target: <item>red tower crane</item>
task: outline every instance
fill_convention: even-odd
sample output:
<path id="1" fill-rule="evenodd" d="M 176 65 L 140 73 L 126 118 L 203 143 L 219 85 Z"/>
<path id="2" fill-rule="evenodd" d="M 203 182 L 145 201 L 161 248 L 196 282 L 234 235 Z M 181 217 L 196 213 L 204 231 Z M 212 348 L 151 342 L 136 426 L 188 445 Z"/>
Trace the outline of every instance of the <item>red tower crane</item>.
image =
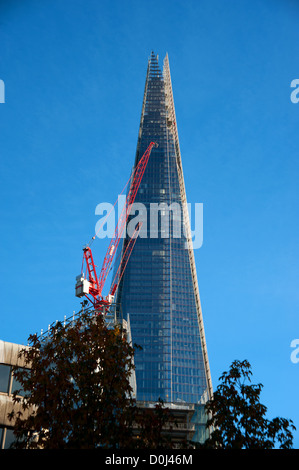
<path id="1" fill-rule="evenodd" d="M 116 227 L 113 238 L 111 240 L 105 256 L 101 270 L 98 276 L 90 246 L 88 245 L 83 248 L 83 257 L 81 275 L 77 276 L 75 289 L 77 298 L 85 296 L 88 301 L 92 304 L 95 309 L 110 305 L 113 299 L 114 294 L 120 281 L 136 241 L 137 236 L 140 225 L 136 227 L 135 231 L 132 237 L 129 241 L 120 261 L 119 268 L 113 281 L 111 287 L 109 294 L 104 298 L 102 294 L 105 283 L 110 270 L 116 252 L 130 213 L 131 207 L 134 201 L 150 156 L 152 148 L 159 145 L 152 141 L 139 161 L 133 173 L 131 184 L 127 196 L 126 201 Z M 91 238 L 94 240 L 95 236 Z"/>

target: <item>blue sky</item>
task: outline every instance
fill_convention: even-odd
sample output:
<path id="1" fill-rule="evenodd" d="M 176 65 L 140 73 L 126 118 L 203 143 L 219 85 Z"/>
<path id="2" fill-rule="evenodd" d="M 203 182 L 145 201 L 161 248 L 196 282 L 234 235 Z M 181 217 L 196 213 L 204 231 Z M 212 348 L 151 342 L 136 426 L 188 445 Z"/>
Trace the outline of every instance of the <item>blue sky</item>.
<path id="1" fill-rule="evenodd" d="M 39 332 L 53 322 L 78 310 L 80 303 L 74 295 L 74 279 L 81 269 L 82 247 L 93 235 L 97 218 L 95 208 L 101 202 L 114 202 L 128 178 L 135 154 L 148 56 L 152 50 L 159 55 L 161 65 L 168 51 L 188 202 L 203 202 L 204 225 L 203 245 L 195 254 L 213 386 L 217 387 L 219 377 L 234 359 L 247 359 L 252 365 L 254 382 L 263 383 L 262 401 L 268 408 L 269 417 L 280 416 L 293 419 L 298 429 L 295 435 L 295 447 L 299 448 L 299 412 L 298 407 L 299 365 L 291 362 L 291 340 L 299 338 L 298 241 L 298 149 L 299 104 L 291 103 L 291 81 L 299 77 L 299 4 L 294 0 L 228 0 L 140 1 L 48 0 L 0 0 L 0 78 L 5 84 L 5 103 L 0 105 L 1 242 L 0 246 L 2 290 L 0 322 L 0 339 L 25 344 L 30 333 Z M 109 242 L 97 240 L 94 252 L 100 266 Z"/>

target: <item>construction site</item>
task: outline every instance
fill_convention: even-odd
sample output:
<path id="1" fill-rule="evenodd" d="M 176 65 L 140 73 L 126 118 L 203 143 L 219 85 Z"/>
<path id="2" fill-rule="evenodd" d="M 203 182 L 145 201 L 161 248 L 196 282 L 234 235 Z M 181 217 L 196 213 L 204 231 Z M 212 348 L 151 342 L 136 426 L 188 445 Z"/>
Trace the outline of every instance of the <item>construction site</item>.
<path id="1" fill-rule="evenodd" d="M 186 197 L 169 67 L 168 56 L 165 57 L 163 71 L 159 65 L 157 56 L 152 52 L 149 58 L 135 160 L 129 179 L 121 193 L 127 196 L 100 269 L 92 251 L 92 243 L 102 243 L 95 233 L 83 248 L 81 272 L 76 278 L 75 294 L 81 301 L 81 310 L 70 317 L 58 320 L 65 325 L 72 325 L 83 312 L 103 316 L 107 325 L 112 327 L 119 325 L 127 342 L 141 344 L 134 358 L 135 368 L 130 380 L 134 396 L 140 409 L 151 409 L 161 398 L 176 420 L 176 427 L 164 431 L 170 433 L 172 442 L 176 444 L 183 442 L 203 442 L 208 435 L 204 405 L 212 395 L 212 388 L 198 287 L 188 215 L 186 208 Z M 7 448 L 13 440 L 13 424 L 6 418 L 13 408 L 12 394 L 16 387 L 12 370 L 13 366 L 24 367 L 18 361 L 19 344 L 0 342 L 1 391 L 0 401 L 1 448 Z M 132 209 L 136 202 L 149 209 L 152 202 L 162 204 L 161 208 L 176 202 L 182 210 L 182 218 L 178 221 L 186 237 L 174 236 L 171 230 L 165 236 L 162 222 L 157 223 L 155 237 L 150 233 L 145 219 L 145 228 L 140 221 L 135 224 L 132 237 L 125 231 L 132 218 Z M 56 322 L 41 331 L 40 338 L 44 342 L 51 338 L 50 334 Z M 98 231 L 108 221 L 109 212 L 102 221 Z M 170 222 L 173 228 L 177 218 L 173 213 Z M 139 237 L 142 227 L 149 236 Z"/>

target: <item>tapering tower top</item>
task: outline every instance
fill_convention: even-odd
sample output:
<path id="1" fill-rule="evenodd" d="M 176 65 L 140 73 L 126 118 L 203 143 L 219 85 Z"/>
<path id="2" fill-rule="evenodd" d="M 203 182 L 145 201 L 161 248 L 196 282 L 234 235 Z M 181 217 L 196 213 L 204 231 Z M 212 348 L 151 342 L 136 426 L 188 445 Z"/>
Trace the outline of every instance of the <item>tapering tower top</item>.
<path id="1" fill-rule="evenodd" d="M 168 55 L 164 58 L 163 71 L 159 66 L 158 55 L 151 51 L 148 63 L 135 160 L 133 171 L 150 142 L 157 142 L 160 146 L 152 152 L 135 200 L 143 219 L 142 233 L 137 239 L 117 293 L 117 302 L 124 317 L 129 316 L 133 341 L 141 346 L 141 350 L 136 352 L 134 359 L 136 369 L 137 399 L 141 401 L 155 401 L 159 398 L 169 403 L 203 403 L 212 396 L 212 387 L 203 322 L 191 235 L 178 135 Z M 160 215 L 167 215 L 169 223 L 169 232 L 164 228 L 161 218 L 154 222 L 153 207 L 159 207 Z M 126 250 L 129 234 L 123 242 L 122 249 Z M 179 236 L 173 233 L 173 226 L 178 227 Z M 133 214 L 129 224 L 137 222 Z"/>

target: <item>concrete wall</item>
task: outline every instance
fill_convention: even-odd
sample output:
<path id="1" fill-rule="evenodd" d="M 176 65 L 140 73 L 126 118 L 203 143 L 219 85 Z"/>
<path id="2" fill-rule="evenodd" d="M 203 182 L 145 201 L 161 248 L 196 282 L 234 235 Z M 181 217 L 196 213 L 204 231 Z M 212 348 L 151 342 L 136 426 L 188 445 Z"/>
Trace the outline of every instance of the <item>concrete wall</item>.
<path id="1" fill-rule="evenodd" d="M 0 364 L 3 364 L 12 366 L 16 365 L 20 367 L 24 367 L 24 361 L 18 357 L 19 352 L 28 346 L 20 345 L 0 340 Z M 8 418 L 8 413 L 12 412 L 13 407 L 15 411 L 18 411 L 19 405 L 17 404 L 13 405 L 12 396 L 10 393 L 6 393 L 0 392 L 0 426 L 13 426 L 13 424 Z"/>
<path id="2" fill-rule="evenodd" d="M 25 348 L 28 349 L 28 347 L 26 346 L 8 342 L 3 342 L 5 341 L 0 340 L 0 364 L 16 365 L 21 367 L 25 366 L 23 360 L 19 359 L 18 355 L 21 350 Z"/>

